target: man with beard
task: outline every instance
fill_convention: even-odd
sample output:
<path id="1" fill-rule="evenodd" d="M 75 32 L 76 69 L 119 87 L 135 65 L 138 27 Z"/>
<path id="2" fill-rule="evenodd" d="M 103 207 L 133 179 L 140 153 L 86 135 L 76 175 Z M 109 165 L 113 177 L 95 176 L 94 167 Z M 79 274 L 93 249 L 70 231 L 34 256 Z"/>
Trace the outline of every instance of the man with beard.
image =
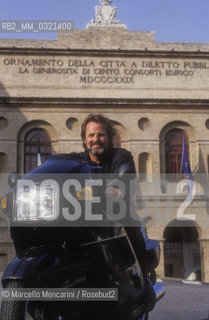
<path id="1" fill-rule="evenodd" d="M 124 149 L 118 148 L 113 148 L 113 139 L 116 132 L 112 126 L 110 120 L 106 118 L 100 114 L 89 114 L 84 120 L 82 124 L 81 131 L 81 137 L 83 141 L 83 145 L 85 149 L 84 157 L 94 162 L 102 167 L 102 173 L 118 173 L 122 165 L 126 166 L 126 173 L 136 173 L 135 166 L 131 153 Z"/>
<path id="2" fill-rule="evenodd" d="M 140 226 L 139 218 L 137 219 L 136 209 L 129 194 L 129 179 L 133 178 L 135 179 L 136 170 L 133 158 L 130 152 L 122 148 L 114 148 L 113 143 L 113 139 L 116 133 L 109 119 L 100 114 L 89 114 L 84 120 L 81 127 L 81 137 L 83 142 L 84 152 L 71 154 L 73 158 L 90 161 L 90 162 L 99 168 L 100 177 L 106 179 L 106 175 L 112 174 L 113 179 L 116 178 L 120 179 L 124 182 L 127 189 L 124 195 L 119 188 L 111 187 L 106 189 L 104 193 L 107 195 L 118 196 L 124 198 L 126 203 L 126 213 L 129 217 L 126 216 L 124 221 L 126 221 L 124 226 L 125 230 L 134 249 L 137 258 L 142 268 L 142 270 L 145 274 L 153 270 L 158 264 L 158 258 L 152 255 L 150 264 L 150 255 L 151 251 L 147 250 L 149 246 L 149 240 L 143 227 Z M 155 295 L 152 286 L 148 286 L 145 305 L 149 312 L 153 309 L 155 302 Z"/>
<path id="3" fill-rule="evenodd" d="M 81 137 L 83 142 L 84 152 L 77 154 L 78 158 L 89 160 L 94 164 L 100 166 L 100 173 L 109 175 L 113 173 L 113 177 L 119 177 L 128 185 L 130 177 L 135 178 L 136 171 L 133 158 L 130 152 L 121 148 L 114 148 L 113 143 L 113 139 L 116 132 L 112 126 L 109 119 L 100 114 L 89 114 L 84 120 L 81 127 Z M 125 198 L 128 210 L 131 208 L 132 212 L 125 213 L 130 216 L 124 219 L 128 222 L 126 226 L 124 226 L 127 234 L 135 251 L 137 257 L 140 262 L 141 266 L 147 269 L 140 259 L 145 257 L 145 243 L 148 239 L 143 228 L 140 227 L 139 218 L 138 221 L 130 218 L 133 215 L 137 218 L 136 210 L 132 203 L 129 202 L 129 193 L 127 189 Z M 119 189 L 110 187 L 109 189 L 107 188 L 105 192 L 107 195 L 111 193 L 116 196 L 123 196 Z"/>

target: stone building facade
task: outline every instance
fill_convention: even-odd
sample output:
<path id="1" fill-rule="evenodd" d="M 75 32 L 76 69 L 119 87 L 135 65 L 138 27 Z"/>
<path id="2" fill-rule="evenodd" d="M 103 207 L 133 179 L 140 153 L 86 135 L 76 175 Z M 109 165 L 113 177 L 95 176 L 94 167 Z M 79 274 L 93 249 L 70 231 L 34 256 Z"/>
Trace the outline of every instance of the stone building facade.
<path id="1" fill-rule="evenodd" d="M 109 14 L 106 22 L 92 21 L 85 30 L 73 30 L 69 32 L 59 32 L 57 40 L 0 40 L 0 164 L 1 180 L 0 185 L 1 195 L 8 189 L 7 180 L 8 173 L 13 171 L 24 172 L 30 169 L 36 152 L 32 149 L 36 136 L 40 136 L 42 149 L 46 156 L 51 153 L 66 153 L 83 150 L 80 135 L 80 126 L 86 115 L 92 112 L 99 112 L 110 118 L 118 133 L 118 144 L 132 152 L 139 174 L 139 185 L 140 193 L 137 199 L 138 214 L 145 220 L 149 236 L 161 242 L 161 261 L 158 271 L 158 275 L 209 281 L 209 227 L 208 210 L 209 132 L 209 44 L 189 43 L 168 43 L 155 41 L 153 32 L 129 31 Z M 187 147 L 195 185 L 192 204 L 185 202 L 187 195 L 187 188 L 181 187 L 182 178 L 179 174 L 179 155 L 182 151 L 179 141 L 184 133 L 187 139 Z M 0 267 L 2 271 L 14 253 L 11 241 L 9 237 L 8 218 L 1 214 L 0 253 Z M 113 8 L 107 3 L 101 5 Z"/>

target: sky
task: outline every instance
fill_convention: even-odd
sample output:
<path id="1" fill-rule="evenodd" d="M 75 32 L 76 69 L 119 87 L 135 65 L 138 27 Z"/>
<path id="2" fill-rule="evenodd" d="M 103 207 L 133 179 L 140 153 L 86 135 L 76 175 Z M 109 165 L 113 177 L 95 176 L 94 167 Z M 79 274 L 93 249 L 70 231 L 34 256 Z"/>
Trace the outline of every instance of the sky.
<path id="1" fill-rule="evenodd" d="M 117 15 L 117 19 L 128 26 L 128 30 L 147 31 L 155 31 L 155 41 L 178 42 L 204 42 L 209 43 L 209 0 L 113 0 L 112 5 L 118 7 Z M 9 20 L 72 20 L 76 29 L 84 29 L 86 25 L 91 19 L 95 18 L 95 6 L 100 4 L 99 0 L 0 0 L 0 21 Z M 0 38 L 29 38 L 52 39 L 56 38 L 56 34 L 46 34 L 41 33 L 35 34 L 23 33 L 19 34 L 15 33 L 0 33 Z"/>

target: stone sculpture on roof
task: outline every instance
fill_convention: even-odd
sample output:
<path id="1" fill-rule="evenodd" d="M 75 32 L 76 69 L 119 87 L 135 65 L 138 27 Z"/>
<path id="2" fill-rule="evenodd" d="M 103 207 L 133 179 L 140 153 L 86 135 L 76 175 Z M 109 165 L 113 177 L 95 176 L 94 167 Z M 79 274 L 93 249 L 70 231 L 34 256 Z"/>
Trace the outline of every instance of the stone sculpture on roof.
<path id="1" fill-rule="evenodd" d="M 91 22 L 87 24 L 86 28 L 93 27 L 119 27 L 127 29 L 126 25 L 121 23 L 120 21 L 116 19 L 117 9 L 117 7 L 113 7 L 111 6 L 112 0 L 100 0 L 100 4 L 101 2 L 102 6 L 96 6 L 95 8 L 95 12 L 96 18 L 91 20 Z"/>

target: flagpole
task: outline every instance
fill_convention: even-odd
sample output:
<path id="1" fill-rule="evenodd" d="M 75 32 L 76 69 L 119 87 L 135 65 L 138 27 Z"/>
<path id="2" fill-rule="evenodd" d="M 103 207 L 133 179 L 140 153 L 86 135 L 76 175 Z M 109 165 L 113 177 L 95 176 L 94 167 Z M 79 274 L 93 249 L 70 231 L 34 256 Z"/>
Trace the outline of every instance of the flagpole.
<path id="1" fill-rule="evenodd" d="M 42 164 L 41 157 L 40 142 L 39 135 L 37 138 L 37 150 L 38 148 L 37 153 L 37 167 L 41 165 Z"/>
<path id="2" fill-rule="evenodd" d="M 184 173 L 186 175 L 186 179 L 188 186 L 188 190 L 189 200 L 191 204 L 193 200 L 192 195 L 193 184 L 194 184 L 192 180 L 193 180 L 193 178 L 189 162 L 187 148 L 186 143 L 186 139 L 184 133 L 183 136 L 182 151 L 182 155 L 181 164 L 180 173 Z"/>
<path id="3" fill-rule="evenodd" d="M 184 135 L 183 133 L 182 142 L 182 146 L 181 159 L 180 172 L 181 174 L 182 172 L 183 160 L 184 146 Z"/>

